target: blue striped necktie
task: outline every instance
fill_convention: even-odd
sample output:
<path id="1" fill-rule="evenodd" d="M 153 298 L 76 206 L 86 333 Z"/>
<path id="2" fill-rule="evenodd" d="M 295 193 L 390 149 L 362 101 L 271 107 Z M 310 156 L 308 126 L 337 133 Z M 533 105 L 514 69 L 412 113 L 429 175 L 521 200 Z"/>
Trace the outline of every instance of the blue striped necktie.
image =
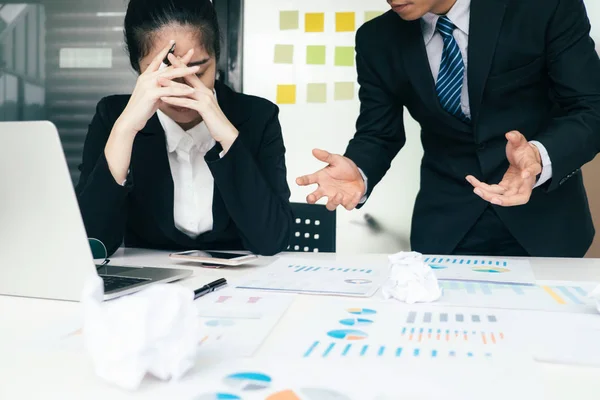
<path id="1" fill-rule="evenodd" d="M 471 122 L 463 112 L 461 106 L 461 100 L 464 74 L 465 68 L 460 49 L 453 35 L 456 26 L 449 20 L 447 16 L 443 16 L 439 18 L 437 25 L 437 30 L 442 36 L 444 44 L 440 69 L 436 85 L 436 91 L 442 108 L 452 115 L 465 122 Z"/>

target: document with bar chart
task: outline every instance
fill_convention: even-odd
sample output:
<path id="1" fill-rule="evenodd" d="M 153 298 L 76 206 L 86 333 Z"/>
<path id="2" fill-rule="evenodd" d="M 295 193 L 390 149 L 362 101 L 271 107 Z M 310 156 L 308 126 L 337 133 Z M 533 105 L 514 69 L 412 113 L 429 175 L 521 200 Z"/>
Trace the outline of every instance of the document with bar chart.
<path id="1" fill-rule="evenodd" d="M 291 295 L 242 292 L 231 290 L 222 290 L 200 298 L 195 301 L 202 327 L 201 331 L 199 353 L 203 357 L 213 355 L 218 357 L 223 356 L 251 356 L 267 337 L 294 300 L 295 296 Z"/>
<path id="2" fill-rule="evenodd" d="M 451 280 L 505 283 L 534 284 L 535 278 L 529 261 L 522 259 L 514 259 L 491 257 L 455 256 L 437 256 L 425 256 L 424 261 L 429 264 L 434 271 L 438 279 L 443 280 Z"/>
<path id="3" fill-rule="evenodd" d="M 388 265 L 359 265 L 343 264 L 335 262 L 317 262 L 313 260 L 307 260 L 287 258 L 281 258 L 262 271 L 252 274 L 248 279 L 237 286 L 237 288 L 270 291 L 328 295 L 334 295 L 358 297 L 371 297 L 388 277 L 389 269 Z"/>
<path id="4" fill-rule="evenodd" d="M 310 359 L 347 359 L 353 362 L 357 360 L 407 360 L 424 359 L 433 362 L 437 360 L 451 360 L 485 362 L 500 358 L 519 356 L 526 353 L 528 327 L 514 325 L 515 316 L 506 310 L 479 308 L 413 306 L 392 302 L 352 302 L 332 299 L 326 303 L 315 303 L 313 312 L 307 311 L 311 318 L 295 331 L 291 330 L 277 352 L 283 356 Z"/>
<path id="5" fill-rule="evenodd" d="M 472 306 L 511 309 L 521 309 L 560 312 L 588 313 L 593 314 L 597 313 L 594 302 L 586 296 L 597 284 L 582 282 L 564 282 L 552 281 L 540 282 L 536 285 L 504 284 L 487 283 L 479 282 L 439 281 L 442 292 L 442 296 L 434 305 Z"/>

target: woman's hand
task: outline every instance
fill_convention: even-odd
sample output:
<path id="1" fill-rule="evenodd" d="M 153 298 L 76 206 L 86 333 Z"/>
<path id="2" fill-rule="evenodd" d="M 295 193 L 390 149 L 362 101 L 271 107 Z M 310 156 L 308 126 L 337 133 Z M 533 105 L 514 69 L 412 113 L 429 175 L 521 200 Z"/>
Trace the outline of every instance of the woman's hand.
<path id="1" fill-rule="evenodd" d="M 147 122 L 156 112 L 159 106 L 161 97 L 170 96 L 186 96 L 194 93 L 194 89 L 185 85 L 179 86 L 160 86 L 159 79 L 169 80 L 191 76 L 198 72 L 199 67 L 191 67 L 179 68 L 172 66 L 162 69 L 160 67 L 162 61 L 168 53 L 173 43 L 172 40 L 153 60 L 146 70 L 138 78 L 135 88 L 125 109 L 116 123 L 125 130 L 135 134 L 145 127 Z M 193 52 L 189 51 L 179 62 L 189 62 Z"/>
<path id="2" fill-rule="evenodd" d="M 224 152 L 228 151 L 238 136 L 239 132 L 227 118 L 221 110 L 212 90 L 208 89 L 198 77 L 194 74 L 185 74 L 184 78 L 188 85 L 175 82 L 167 76 L 161 76 L 157 78 L 159 84 L 165 89 L 178 90 L 182 91 L 186 88 L 191 89 L 191 93 L 179 95 L 166 94 L 159 98 L 164 102 L 179 107 L 183 107 L 197 111 L 202 117 L 209 131 L 214 139 L 222 145 Z M 182 70 L 188 69 L 185 58 L 180 59 L 169 53 L 169 59 L 172 65 Z"/>

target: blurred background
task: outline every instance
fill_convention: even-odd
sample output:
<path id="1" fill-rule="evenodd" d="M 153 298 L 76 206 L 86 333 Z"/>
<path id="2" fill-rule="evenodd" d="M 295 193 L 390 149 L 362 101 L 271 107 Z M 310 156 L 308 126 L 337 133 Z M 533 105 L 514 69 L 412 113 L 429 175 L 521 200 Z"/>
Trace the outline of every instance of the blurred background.
<path id="1" fill-rule="evenodd" d="M 236 90 L 264 97 L 278 103 L 287 150 L 287 162 L 293 202 L 303 202 L 308 190 L 299 188 L 294 183 L 295 177 L 320 168 L 309 152 L 314 146 L 342 153 L 353 132 L 359 106 L 353 57 L 354 35 L 361 24 L 389 9 L 385 0 L 214 0 L 222 30 L 223 52 L 219 65 L 219 77 Z M 97 103 L 104 96 L 130 92 L 137 78 L 129 65 L 123 42 L 123 23 L 127 0 L 47 0 L 30 2 L 0 2 L 0 120 L 50 120 L 58 127 L 74 184 L 78 179 L 78 171 L 84 140 Z M 388 253 L 409 249 L 410 218 L 419 183 L 419 165 L 422 154 L 418 125 L 406 114 L 407 144 L 395 161 L 391 170 L 363 209 L 351 212 L 338 210 L 337 248 L 340 253 Z M 597 227 L 600 228 L 600 158 L 584 167 L 584 176 Z M 600 39 L 600 2 L 585 0 L 592 26 L 592 37 Z M 588 256 L 600 257 L 600 234 Z"/>

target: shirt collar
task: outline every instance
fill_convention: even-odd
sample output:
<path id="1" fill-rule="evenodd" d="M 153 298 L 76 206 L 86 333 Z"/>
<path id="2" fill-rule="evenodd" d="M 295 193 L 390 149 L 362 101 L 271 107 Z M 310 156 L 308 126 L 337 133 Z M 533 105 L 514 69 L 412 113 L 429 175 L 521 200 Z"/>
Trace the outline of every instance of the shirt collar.
<path id="1" fill-rule="evenodd" d="M 186 136 L 191 138 L 195 146 L 199 149 L 203 149 L 207 150 L 214 144 L 214 140 L 207 127 L 204 121 L 186 131 L 184 131 L 176 122 L 161 111 L 157 109 L 157 115 L 165 133 L 167 145 L 167 149 L 169 153 L 174 152 L 179 146 L 181 142 Z"/>
<path id="2" fill-rule="evenodd" d="M 467 35 L 469 35 L 470 17 L 470 8 L 471 0 L 458 0 L 446 15 L 457 28 Z M 424 39 L 426 46 L 431 40 L 435 33 L 438 20 L 440 15 L 432 13 L 428 13 L 422 17 L 421 21 Z"/>

